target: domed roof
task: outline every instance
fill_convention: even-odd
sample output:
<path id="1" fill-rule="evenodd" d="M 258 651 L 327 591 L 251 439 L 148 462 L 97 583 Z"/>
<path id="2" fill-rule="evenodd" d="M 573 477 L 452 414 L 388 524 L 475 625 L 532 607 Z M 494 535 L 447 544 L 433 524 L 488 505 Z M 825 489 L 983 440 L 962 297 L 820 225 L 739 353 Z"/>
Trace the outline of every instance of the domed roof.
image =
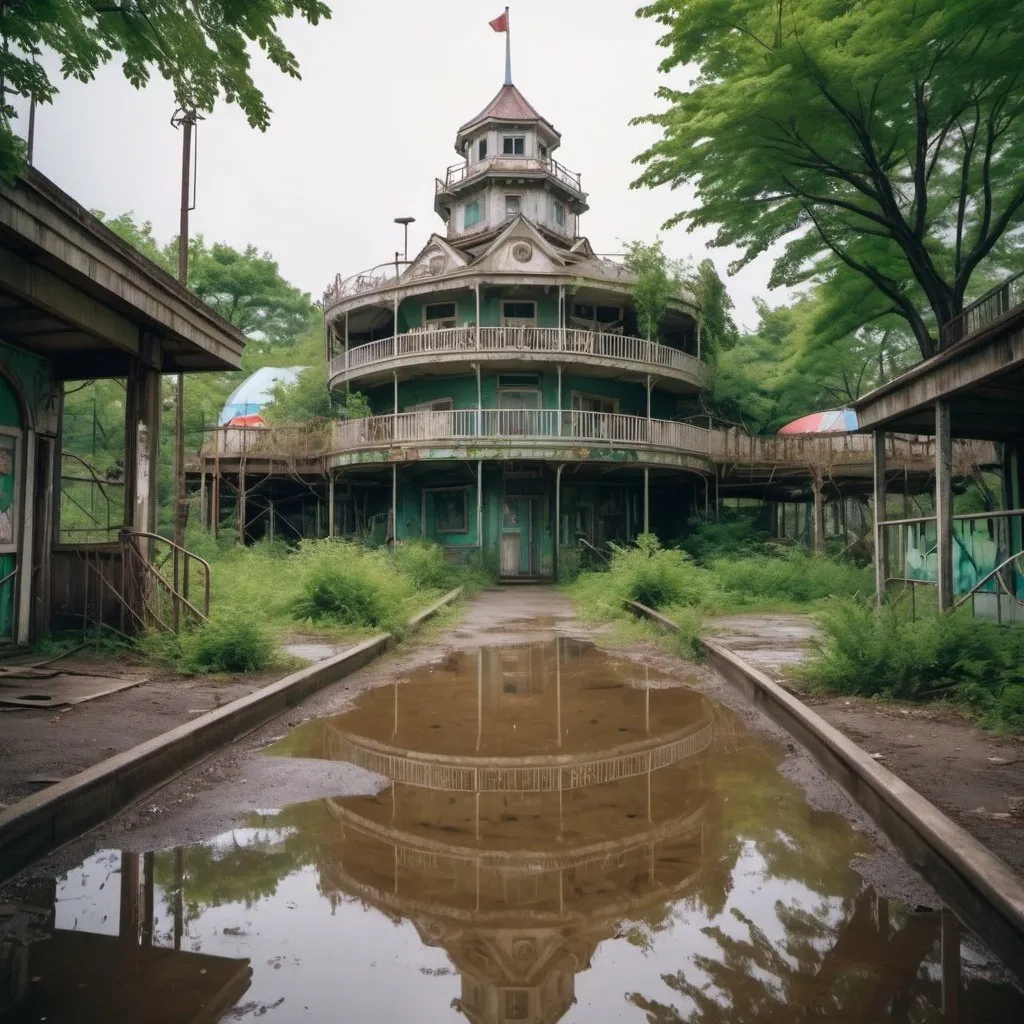
<path id="1" fill-rule="evenodd" d="M 514 85 L 507 84 L 502 86 L 498 92 L 483 110 L 460 127 L 457 134 L 456 149 L 460 149 L 465 135 L 478 125 L 488 120 L 496 120 L 521 123 L 531 121 L 538 122 L 544 126 L 555 140 L 560 140 L 560 134 L 548 120 L 539 114 Z"/>

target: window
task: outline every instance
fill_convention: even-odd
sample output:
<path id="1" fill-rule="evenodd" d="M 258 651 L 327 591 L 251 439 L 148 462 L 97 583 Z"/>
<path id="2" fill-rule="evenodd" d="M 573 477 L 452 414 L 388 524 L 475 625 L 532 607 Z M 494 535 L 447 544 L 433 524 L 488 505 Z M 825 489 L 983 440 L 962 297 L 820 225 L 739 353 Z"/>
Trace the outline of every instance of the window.
<path id="1" fill-rule="evenodd" d="M 503 155 L 515 155 L 517 156 L 525 154 L 525 136 L 505 136 L 502 141 L 503 145 Z"/>
<path id="2" fill-rule="evenodd" d="M 464 228 L 467 229 L 479 223 L 482 218 L 482 209 L 480 200 L 475 200 L 464 207 Z"/>
<path id="3" fill-rule="evenodd" d="M 427 304 L 424 308 L 424 325 L 430 328 L 439 329 L 457 326 L 456 315 L 456 307 L 454 302 L 446 303 Z"/>
<path id="4" fill-rule="evenodd" d="M 478 160 L 483 161 L 487 155 L 487 139 L 481 139 L 478 143 Z"/>
<path id="5" fill-rule="evenodd" d="M 428 411 L 432 412 L 451 411 L 454 409 L 454 402 L 452 398 L 442 398 L 415 404 L 406 407 L 405 411 L 411 412 L 416 411 Z"/>
<path id="6" fill-rule="evenodd" d="M 502 316 L 505 324 L 520 325 L 534 325 L 536 317 L 535 302 L 504 301 L 502 305 Z"/>
<path id="7" fill-rule="evenodd" d="M 506 218 L 511 218 L 519 215 L 521 211 L 521 196 L 517 195 L 505 195 L 505 212 Z"/>
<path id="8" fill-rule="evenodd" d="M 596 319 L 598 323 L 614 323 L 621 319 L 621 307 L 604 306 L 598 305 L 596 308 Z"/>
<path id="9" fill-rule="evenodd" d="M 542 144 L 539 144 L 538 148 L 540 160 L 546 160 L 548 155 L 548 151 L 546 146 Z"/>
<path id="10" fill-rule="evenodd" d="M 622 327 L 622 308 L 617 306 L 597 305 L 589 303 L 573 303 L 570 325 L 579 329 L 601 331 L 609 331 L 613 333 L 621 333 Z"/>
<path id="11" fill-rule="evenodd" d="M 565 209 L 564 205 L 558 202 L 554 202 L 554 217 L 555 223 L 559 226 L 565 226 Z"/>
<path id="12" fill-rule="evenodd" d="M 504 991 L 504 1019 L 509 1021 L 524 1020 L 529 1019 L 529 990 L 519 990 L 511 989 Z"/>
<path id="13" fill-rule="evenodd" d="M 440 534 L 468 532 L 468 511 L 467 488 L 436 489 L 424 493 L 429 499 L 434 521 L 435 533 Z"/>
<path id="14" fill-rule="evenodd" d="M 573 308 L 573 316 L 581 319 L 594 320 L 594 307 L 590 304 L 574 303 Z"/>
<path id="15" fill-rule="evenodd" d="M 571 400 L 572 410 L 579 412 L 595 412 L 611 414 L 618 412 L 618 403 L 616 399 L 573 391 Z"/>

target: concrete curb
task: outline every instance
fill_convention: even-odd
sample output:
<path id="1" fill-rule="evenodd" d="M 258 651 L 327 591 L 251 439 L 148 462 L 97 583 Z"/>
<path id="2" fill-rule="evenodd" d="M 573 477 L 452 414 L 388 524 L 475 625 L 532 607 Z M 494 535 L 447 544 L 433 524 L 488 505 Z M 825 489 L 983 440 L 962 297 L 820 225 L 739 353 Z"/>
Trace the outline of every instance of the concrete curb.
<path id="1" fill-rule="evenodd" d="M 0 812 L 0 881 L 96 825 L 141 796 L 163 784 L 228 743 L 237 740 L 310 695 L 360 669 L 382 654 L 396 639 L 384 632 L 338 655 L 298 671 L 226 705 L 101 762 Z M 461 596 L 464 588 L 458 587 L 409 620 L 407 628 L 413 631 Z"/>
<path id="2" fill-rule="evenodd" d="M 1024 959 L 1024 881 L 1002 860 L 887 768 L 880 765 L 850 740 L 773 680 L 712 639 L 701 639 L 710 665 L 771 719 L 794 737 L 837 783 L 841 785 L 872 818 L 911 864 L 936 890 L 960 920 L 979 936 L 1009 969 L 1020 975 Z M 629 609 L 671 630 L 678 630 L 674 623 L 645 606 L 630 601 Z"/>

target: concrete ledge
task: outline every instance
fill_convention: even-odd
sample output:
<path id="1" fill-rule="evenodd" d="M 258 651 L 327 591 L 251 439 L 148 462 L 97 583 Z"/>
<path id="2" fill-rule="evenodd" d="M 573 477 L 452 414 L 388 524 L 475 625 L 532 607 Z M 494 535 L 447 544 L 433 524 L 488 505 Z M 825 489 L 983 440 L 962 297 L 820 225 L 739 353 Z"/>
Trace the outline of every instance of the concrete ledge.
<path id="1" fill-rule="evenodd" d="M 934 887 L 958 918 L 985 942 L 1007 967 L 1020 976 L 1024 973 L 1024 882 L 1008 865 L 936 807 L 782 687 L 714 640 L 702 639 L 711 666 L 765 714 L 794 737 L 824 769 L 868 813 L 909 862 Z M 673 622 L 644 606 L 629 602 L 630 610 L 671 630 L 678 629 Z"/>
<path id="2" fill-rule="evenodd" d="M 228 704 L 99 763 L 0 812 L 0 880 L 6 879 L 38 858 L 98 824 L 128 804 L 161 785 L 226 744 L 235 741 L 308 696 L 362 668 L 383 653 L 395 641 L 391 634 L 381 633 L 336 656 L 296 672 Z M 461 596 L 461 586 L 409 620 L 408 629 L 413 631 Z"/>

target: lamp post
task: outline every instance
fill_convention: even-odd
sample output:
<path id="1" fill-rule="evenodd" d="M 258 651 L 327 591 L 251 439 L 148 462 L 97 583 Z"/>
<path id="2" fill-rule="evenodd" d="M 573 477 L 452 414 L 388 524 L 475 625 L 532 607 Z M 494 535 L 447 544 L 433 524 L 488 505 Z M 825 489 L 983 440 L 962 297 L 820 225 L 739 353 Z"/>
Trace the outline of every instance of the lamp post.
<path id="1" fill-rule="evenodd" d="M 404 262 L 408 262 L 408 228 L 409 224 L 414 222 L 416 218 L 408 216 L 394 218 L 394 222 L 403 226 L 404 230 Z"/>

